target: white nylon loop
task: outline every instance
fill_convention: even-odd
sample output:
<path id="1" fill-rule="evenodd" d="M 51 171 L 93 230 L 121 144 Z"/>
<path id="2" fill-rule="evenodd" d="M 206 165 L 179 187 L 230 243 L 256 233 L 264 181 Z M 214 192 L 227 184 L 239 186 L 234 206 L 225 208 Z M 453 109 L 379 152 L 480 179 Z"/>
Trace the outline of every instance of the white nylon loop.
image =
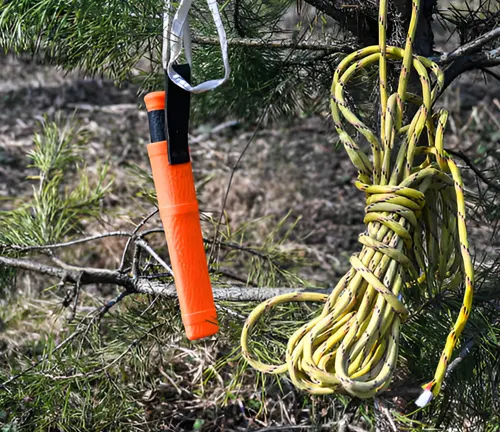
<path id="1" fill-rule="evenodd" d="M 208 5 L 215 23 L 220 43 L 221 50 L 225 73 L 223 78 L 210 80 L 199 84 L 193 87 L 182 78 L 173 68 L 173 66 L 180 56 L 183 46 L 187 62 L 192 66 L 191 36 L 188 17 L 189 11 L 193 0 L 181 0 L 178 8 L 174 16 L 170 28 L 170 20 L 169 16 L 171 1 L 166 0 L 166 10 L 163 16 L 164 21 L 163 34 L 163 45 L 162 60 L 164 69 L 166 70 L 170 79 L 178 86 L 192 93 L 202 93 L 216 88 L 228 80 L 230 72 L 226 34 L 221 19 L 217 4 L 217 0 L 207 0 Z"/>

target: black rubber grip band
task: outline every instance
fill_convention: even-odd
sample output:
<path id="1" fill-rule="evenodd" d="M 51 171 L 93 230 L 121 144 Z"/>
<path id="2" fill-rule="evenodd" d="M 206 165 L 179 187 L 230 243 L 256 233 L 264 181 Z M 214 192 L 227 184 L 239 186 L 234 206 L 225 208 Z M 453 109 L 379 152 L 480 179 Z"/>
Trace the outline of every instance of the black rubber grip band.
<path id="1" fill-rule="evenodd" d="M 165 131 L 165 113 L 163 109 L 157 110 L 148 112 L 148 117 L 150 136 L 150 143 L 158 142 L 166 140 Z"/>

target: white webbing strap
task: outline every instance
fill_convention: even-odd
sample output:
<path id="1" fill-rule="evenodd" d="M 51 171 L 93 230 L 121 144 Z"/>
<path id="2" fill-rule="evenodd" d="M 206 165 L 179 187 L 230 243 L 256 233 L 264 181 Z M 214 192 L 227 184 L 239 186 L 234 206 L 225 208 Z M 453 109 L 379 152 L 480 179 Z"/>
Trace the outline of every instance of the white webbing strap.
<path id="1" fill-rule="evenodd" d="M 193 0 L 181 0 L 178 8 L 170 24 L 170 12 L 171 0 L 166 0 L 166 9 L 163 16 L 164 25 L 163 30 L 163 45 L 162 60 L 164 69 L 167 70 L 168 76 L 175 84 L 189 92 L 196 93 L 200 93 L 214 89 L 229 79 L 230 69 L 227 48 L 227 39 L 218 8 L 217 0 L 207 0 L 208 5 L 215 23 L 220 43 L 221 50 L 225 73 L 223 78 L 210 80 L 199 84 L 193 87 L 182 78 L 172 67 L 178 59 L 184 46 L 185 54 L 187 62 L 192 66 L 192 59 L 191 38 L 188 17 L 189 11 Z"/>

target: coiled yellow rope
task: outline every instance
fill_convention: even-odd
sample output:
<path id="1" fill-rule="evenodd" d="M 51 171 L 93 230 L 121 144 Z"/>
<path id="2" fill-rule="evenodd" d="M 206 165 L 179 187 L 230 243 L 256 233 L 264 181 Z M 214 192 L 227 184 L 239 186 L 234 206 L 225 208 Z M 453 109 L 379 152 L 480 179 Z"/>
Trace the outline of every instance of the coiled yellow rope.
<path id="1" fill-rule="evenodd" d="M 423 406 L 438 394 L 453 350 L 469 316 L 473 291 L 473 268 L 468 248 L 463 187 L 459 169 L 443 148 L 443 136 L 448 115 L 443 109 L 433 115 L 432 106 L 443 85 L 443 73 L 438 65 L 426 58 L 413 55 L 412 48 L 419 12 L 419 0 L 414 0 L 405 49 L 386 46 L 387 0 L 380 0 L 379 29 L 379 45 L 367 47 L 349 55 L 340 63 L 334 74 L 331 92 L 331 109 L 336 129 L 352 162 L 359 171 L 357 187 L 366 194 L 365 222 L 368 229 L 358 238 L 363 247 L 360 253 L 350 258 L 351 268 L 341 279 L 330 295 L 303 293 L 278 296 L 259 305 L 248 317 L 241 334 L 242 354 L 255 369 L 267 373 L 277 374 L 288 372 L 295 386 L 315 394 L 328 394 L 343 390 L 361 398 L 370 398 L 388 387 L 397 364 L 400 328 L 409 314 L 403 303 L 402 290 L 406 284 L 413 285 L 428 278 L 450 287 L 456 287 L 464 278 L 465 292 L 462 307 L 453 329 L 449 334 L 433 379 L 427 384 L 416 404 Z M 296 331 L 289 339 L 286 351 L 286 362 L 281 365 L 267 365 L 252 357 L 248 341 L 252 328 L 264 312 L 282 302 L 325 301 L 322 313 Z M 356 72 L 379 61 L 381 121 L 380 138 L 350 110 L 344 95 L 346 85 Z M 397 92 L 388 96 L 387 60 L 402 62 Z M 343 126 L 342 117 L 368 140 L 372 151 L 371 160 L 359 147 Z M 411 68 L 419 76 L 422 96 L 406 92 Z M 420 107 L 409 123 L 403 126 L 405 102 L 417 103 Z M 427 146 L 417 146 L 424 130 L 427 134 Z M 416 155 L 426 155 L 425 163 L 415 165 Z M 395 144 L 397 139 L 400 144 L 396 156 Z"/>

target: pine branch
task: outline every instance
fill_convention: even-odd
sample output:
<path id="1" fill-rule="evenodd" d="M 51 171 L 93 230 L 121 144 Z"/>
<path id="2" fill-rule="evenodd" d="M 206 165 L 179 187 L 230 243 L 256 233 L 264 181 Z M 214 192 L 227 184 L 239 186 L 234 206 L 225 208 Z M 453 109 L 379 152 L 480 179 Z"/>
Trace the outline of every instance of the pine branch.
<path id="1" fill-rule="evenodd" d="M 7 385 L 21 377 L 32 370 L 45 361 L 53 354 L 73 340 L 80 334 L 83 330 L 81 331 L 74 331 L 71 335 L 61 342 L 48 353 L 43 356 L 37 361 L 27 368 L 16 374 L 12 376 L 0 384 L 0 389 L 5 389 Z"/>
<path id="2" fill-rule="evenodd" d="M 81 320 L 75 331 L 62 341 L 56 345 L 53 349 L 42 356 L 35 362 L 33 362 L 30 366 L 18 373 L 10 377 L 6 380 L 0 384 L 0 389 L 5 389 L 7 385 L 18 379 L 34 369 L 51 357 L 55 353 L 67 345 L 72 341 L 78 336 L 83 333 L 87 331 L 92 324 L 100 315 L 95 315 L 91 320 L 89 324 L 85 326 L 82 325 L 84 320 L 91 314 L 89 314 Z"/>
<path id="3" fill-rule="evenodd" d="M 228 44 L 231 46 L 247 47 L 269 49 L 288 49 L 310 51 L 324 51 L 330 53 L 343 53 L 347 54 L 352 53 L 359 46 L 353 42 L 344 44 L 327 44 L 315 42 L 302 42 L 296 43 L 295 41 L 286 39 L 282 40 L 270 40 L 255 38 L 233 38 L 228 40 Z M 198 36 L 193 36 L 192 41 L 195 43 L 202 45 L 210 45 L 219 46 L 220 42 L 218 38 Z"/>
<path id="4" fill-rule="evenodd" d="M 66 242 L 57 243 L 53 244 L 41 245 L 32 245 L 26 246 L 20 245 L 0 244 L 0 248 L 14 251 L 23 252 L 46 250 L 50 250 L 54 249 L 63 248 L 92 241 L 109 237 L 131 237 L 134 233 L 130 233 L 121 231 L 114 232 L 110 232 L 91 236 Z"/>
<path id="5" fill-rule="evenodd" d="M 232 286 L 221 288 L 214 287 L 213 291 L 214 299 L 217 301 L 242 302 L 257 301 L 264 301 L 277 295 L 288 294 L 296 292 L 311 292 L 329 294 L 332 289 L 312 288 L 293 288 L 245 287 Z M 158 295 L 174 299 L 177 295 L 175 286 L 171 284 L 140 278 L 136 284 L 136 290 L 138 293 Z"/>
<path id="6" fill-rule="evenodd" d="M 485 68 L 500 65 L 500 46 L 492 50 L 457 58 L 445 71 L 445 79 L 441 94 L 457 77 L 464 73 L 472 70 Z"/>
<path id="7" fill-rule="evenodd" d="M 176 289 L 173 284 L 141 278 L 135 279 L 131 276 L 117 271 L 99 268 L 91 268 L 66 265 L 65 268 L 47 265 L 32 260 L 4 257 L 0 256 L 0 264 L 10 267 L 65 279 L 68 283 L 75 283 L 79 282 L 81 286 L 99 283 L 110 284 L 123 287 L 127 293 L 148 294 L 158 295 L 168 298 L 177 298 Z M 229 287 L 215 287 L 213 291 L 214 299 L 220 301 L 247 302 L 252 301 L 262 301 L 278 295 L 304 291 L 328 294 L 331 290 L 327 288 L 293 288 L 245 287 L 231 286 Z"/>
<path id="8" fill-rule="evenodd" d="M 126 256 L 130 245 L 133 239 L 132 237 L 154 216 L 159 213 L 159 209 L 155 209 L 144 218 L 141 221 L 136 227 L 132 233 L 131 237 L 128 240 L 125 246 L 120 263 L 118 270 L 118 271 L 122 271 L 125 265 Z"/>
<path id="9" fill-rule="evenodd" d="M 43 373 L 42 374 L 43 376 L 50 379 L 54 381 L 88 377 L 97 375 L 109 369 L 116 364 L 128 354 L 132 349 L 158 329 L 168 324 L 167 320 L 153 326 L 131 342 L 124 351 L 110 362 L 104 366 L 98 369 L 83 373 L 79 373 L 71 375 L 57 375 L 59 376 Z"/>
<path id="10" fill-rule="evenodd" d="M 459 47 L 452 52 L 444 53 L 435 61 L 442 65 L 447 64 L 461 57 L 467 56 L 480 50 L 483 46 L 497 38 L 500 38 L 500 27 L 498 27 L 480 36 L 476 39 L 466 44 Z"/>

